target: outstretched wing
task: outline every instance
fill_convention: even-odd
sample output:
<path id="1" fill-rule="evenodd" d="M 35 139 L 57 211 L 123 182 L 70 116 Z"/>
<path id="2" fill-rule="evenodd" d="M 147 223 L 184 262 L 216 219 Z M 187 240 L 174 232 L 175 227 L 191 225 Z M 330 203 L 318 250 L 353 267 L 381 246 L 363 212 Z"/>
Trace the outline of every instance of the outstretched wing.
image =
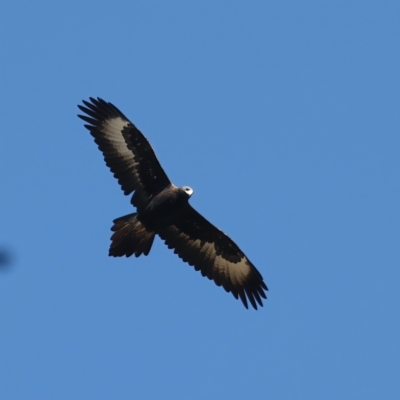
<path id="1" fill-rule="evenodd" d="M 150 197 L 160 192 L 171 183 L 161 166 L 150 144 L 144 136 L 114 105 L 99 98 L 90 98 L 90 102 L 83 101 L 84 106 L 78 105 L 79 109 L 87 115 L 77 115 L 87 123 L 85 127 L 90 131 L 103 155 L 106 163 L 117 179 L 126 195 L 136 191 L 131 201 L 135 206 L 139 207 Z"/>
<path id="2" fill-rule="evenodd" d="M 218 286 L 222 286 L 227 292 L 231 292 L 236 299 L 240 298 L 247 309 L 247 298 L 255 309 L 257 309 L 257 303 L 262 306 L 262 298 L 267 299 L 264 291 L 268 290 L 260 273 L 234 242 L 224 233 L 210 223 L 188 204 L 187 204 L 173 225 L 163 228 L 157 233 L 174 252 L 184 261 L 194 266 L 195 270 L 200 270 L 202 274 L 215 282 Z"/>

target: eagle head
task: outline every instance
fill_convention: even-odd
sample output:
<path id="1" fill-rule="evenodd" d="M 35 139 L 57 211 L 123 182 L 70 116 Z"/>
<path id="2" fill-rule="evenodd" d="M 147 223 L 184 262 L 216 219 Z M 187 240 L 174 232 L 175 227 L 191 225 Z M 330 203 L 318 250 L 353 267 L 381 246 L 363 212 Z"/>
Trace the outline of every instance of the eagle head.
<path id="1" fill-rule="evenodd" d="M 180 190 L 187 195 L 188 198 L 190 198 L 194 192 L 193 189 L 188 186 L 182 186 L 181 188 L 180 186 Z"/>

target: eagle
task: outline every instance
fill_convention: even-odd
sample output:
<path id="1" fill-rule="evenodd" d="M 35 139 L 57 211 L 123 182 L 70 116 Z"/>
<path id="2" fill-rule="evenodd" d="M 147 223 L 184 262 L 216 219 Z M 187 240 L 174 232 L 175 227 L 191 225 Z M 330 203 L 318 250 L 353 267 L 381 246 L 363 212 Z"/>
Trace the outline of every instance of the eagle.
<path id="1" fill-rule="evenodd" d="M 88 101 L 83 100 L 83 105 L 77 105 L 84 114 L 77 116 L 87 123 L 84 125 L 90 132 L 103 155 L 105 162 L 119 183 L 125 195 L 133 194 L 130 203 L 136 208 L 136 212 L 113 220 L 111 241 L 109 256 L 117 257 L 149 255 L 156 234 L 185 262 L 192 266 L 205 277 L 214 281 L 217 286 L 222 286 L 227 292 L 231 292 L 236 299 L 240 298 L 244 306 L 248 309 L 248 300 L 256 311 L 258 305 L 263 306 L 262 299 L 266 299 L 265 293 L 268 289 L 261 274 L 235 243 L 223 232 L 210 223 L 189 204 L 189 200 L 194 190 L 188 186 L 177 187 L 169 179 L 160 164 L 149 142 L 130 120 L 114 105 L 99 98 L 90 97 Z"/>

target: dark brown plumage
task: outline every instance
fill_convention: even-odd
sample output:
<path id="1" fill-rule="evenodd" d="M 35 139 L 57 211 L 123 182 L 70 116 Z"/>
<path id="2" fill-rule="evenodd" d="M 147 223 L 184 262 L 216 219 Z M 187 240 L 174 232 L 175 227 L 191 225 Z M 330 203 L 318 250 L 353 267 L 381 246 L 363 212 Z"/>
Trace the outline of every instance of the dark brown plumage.
<path id="1" fill-rule="evenodd" d="M 90 102 L 83 101 L 84 106 L 77 106 L 87 115 L 78 115 L 87 123 L 85 127 L 90 131 L 103 155 L 107 165 L 111 170 L 126 195 L 133 193 L 131 202 L 138 212 L 114 220 L 112 241 L 108 255 L 115 256 L 148 255 L 156 234 L 182 259 L 227 291 L 232 293 L 236 299 L 240 298 L 247 309 L 249 301 L 256 310 L 257 304 L 263 306 L 262 298 L 266 298 L 265 292 L 267 288 L 260 273 L 239 248 L 227 235 L 215 227 L 190 206 L 188 200 L 193 193 L 192 189 L 186 186 L 179 188 L 172 184 L 159 163 L 151 146 L 143 135 L 115 106 L 101 99 L 90 98 Z"/>

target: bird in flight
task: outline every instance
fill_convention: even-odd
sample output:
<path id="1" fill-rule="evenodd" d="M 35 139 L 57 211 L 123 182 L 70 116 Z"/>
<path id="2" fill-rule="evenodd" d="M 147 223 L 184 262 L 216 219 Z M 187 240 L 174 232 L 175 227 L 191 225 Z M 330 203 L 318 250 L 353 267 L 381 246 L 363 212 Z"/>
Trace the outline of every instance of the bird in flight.
<path id="1" fill-rule="evenodd" d="M 233 241 L 223 232 L 214 226 L 195 210 L 188 202 L 193 193 L 193 189 L 187 186 L 177 187 L 169 179 L 160 164 L 148 140 L 123 113 L 112 104 L 101 99 L 89 98 L 91 101 L 83 101 L 83 105 L 77 105 L 85 115 L 77 115 L 86 122 L 85 126 L 90 132 L 103 155 L 105 162 L 118 181 L 125 195 L 133 193 L 131 201 L 137 212 L 113 220 L 111 242 L 109 255 L 115 257 L 148 255 L 156 234 L 185 262 L 233 295 L 236 299 L 240 298 L 247 309 L 249 300 L 254 309 L 263 305 L 262 298 L 266 299 L 265 291 L 268 290 L 261 274 Z"/>

